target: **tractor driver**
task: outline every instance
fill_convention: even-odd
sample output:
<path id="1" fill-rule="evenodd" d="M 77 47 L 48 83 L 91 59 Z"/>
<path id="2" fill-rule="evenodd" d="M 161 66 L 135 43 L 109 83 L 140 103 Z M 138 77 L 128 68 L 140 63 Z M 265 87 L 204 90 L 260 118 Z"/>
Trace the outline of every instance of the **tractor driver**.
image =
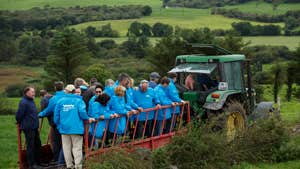
<path id="1" fill-rule="evenodd" d="M 202 88 L 203 86 L 203 90 L 206 91 L 210 89 L 218 86 L 218 82 L 216 80 L 212 80 L 210 74 L 199 74 L 197 79 L 199 84 L 201 85 Z"/>

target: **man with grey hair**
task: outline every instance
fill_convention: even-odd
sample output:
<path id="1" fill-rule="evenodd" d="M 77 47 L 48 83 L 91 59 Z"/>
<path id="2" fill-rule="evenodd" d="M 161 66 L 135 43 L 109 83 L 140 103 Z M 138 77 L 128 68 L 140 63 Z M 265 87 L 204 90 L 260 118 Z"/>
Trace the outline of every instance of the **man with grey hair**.
<path id="1" fill-rule="evenodd" d="M 160 77 L 159 73 L 155 72 L 151 72 L 153 73 L 150 73 L 150 78 L 149 87 L 151 87 L 153 89 L 156 87 L 159 81 Z"/>
<path id="2" fill-rule="evenodd" d="M 158 107 L 156 108 L 160 108 L 160 102 L 158 98 L 156 96 L 153 89 L 149 87 L 149 82 L 146 80 L 142 80 L 140 83 L 138 90 L 134 92 L 134 101 L 137 105 L 143 109 L 152 108 L 156 106 Z M 144 136 L 149 137 L 151 137 L 153 125 L 153 120 L 155 117 L 155 111 L 152 111 L 148 112 L 142 112 L 136 117 L 138 121 L 136 134 L 136 138 L 142 138 L 144 129 L 145 127 L 145 131 Z"/>

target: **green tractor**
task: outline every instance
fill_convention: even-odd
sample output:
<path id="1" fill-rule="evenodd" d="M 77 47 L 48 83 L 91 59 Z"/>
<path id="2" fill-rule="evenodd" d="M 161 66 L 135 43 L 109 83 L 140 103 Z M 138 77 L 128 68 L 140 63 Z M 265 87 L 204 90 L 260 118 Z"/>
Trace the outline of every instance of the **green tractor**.
<path id="1" fill-rule="evenodd" d="M 200 45 L 192 47 L 197 50 L 197 54 L 180 55 L 176 57 L 176 65 L 169 73 L 177 73 L 177 88 L 182 98 L 189 101 L 191 106 L 191 112 L 197 117 L 204 119 L 208 119 L 212 117 L 222 117 L 222 128 L 225 128 L 227 136 L 231 138 L 235 136 L 237 131 L 244 129 L 247 123 L 247 119 L 252 119 L 261 118 L 267 116 L 270 112 L 274 112 L 273 103 L 271 102 L 263 102 L 256 105 L 255 98 L 255 92 L 252 86 L 250 66 L 250 61 L 246 59 L 245 55 L 239 54 L 233 54 L 226 50 L 217 46 L 211 45 Z M 193 86 L 188 89 L 185 83 L 187 77 L 193 81 Z"/>

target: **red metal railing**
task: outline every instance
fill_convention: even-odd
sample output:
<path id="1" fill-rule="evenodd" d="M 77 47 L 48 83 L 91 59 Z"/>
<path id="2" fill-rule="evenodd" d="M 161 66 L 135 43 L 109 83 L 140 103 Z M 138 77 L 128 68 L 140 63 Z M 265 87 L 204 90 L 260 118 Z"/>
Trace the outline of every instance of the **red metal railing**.
<path id="1" fill-rule="evenodd" d="M 185 103 L 179 103 L 174 106 L 170 105 L 162 106 L 159 108 L 151 108 L 142 110 L 146 113 L 146 120 L 143 121 L 142 135 L 140 138 L 136 138 L 136 134 L 138 125 L 138 119 L 139 113 L 135 115 L 138 117 L 131 123 L 129 118 L 134 115 L 126 116 L 126 124 L 124 133 L 121 136 L 117 137 L 116 128 L 118 127 L 121 116 L 115 118 L 116 122 L 115 126 L 115 130 L 113 134 L 113 138 L 109 141 L 112 143 L 108 143 L 107 136 L 108 132 L 109 120 L 105 120 L 105 129 L 98 148 L 94 148 L 96 129 L 98 123 L 103 120 L 98 119 L 95 123 L 95 127 L 92 134 L 89 138 L 89 124 L 85 123 L 84 143 L 85 155 L 87 159 L 93 155 L 100 154 L 108 150 L 113 147 L 139 147 L 148 149 L 152 150 L 160 147 L 168 143 L 173 135 L 183 130 L 183 124 L 190 123 L 190 107 L 188 102 Z M 146 128 L 147 124 L 152 122 L 148 118 L 149 114 L 151 111 L 155 111 L 155 115 L 152 123 L 151 136 L 145 139 Z M 156 129 L 158 121 L 157 118 L 160 109 L 164 112 L 164 118 L 162 121 L 162 127 L 160 130 L 159 135 L 155 135 L 154 133 Z M 172 109 L 171 118 L 169 119 L 166 119 L 166 109 Z M 162 132 L 166 127 L 167 120 L 169 120 L 170 125 L 167 131 L 170 131 L 166 133 Z M 180 113 L 176 116 L 176 106 L 180 107 Z M 132 127 L 128 129 L 130 122 Z M 128 135 L 128 132 L 133 133 Z"/>
<path id="2" fill-rule="evenodd" d="M 85 158 L 87 159 L 94 155 L 100 154 L 114 147 L 120 147 L 120 148 L 129 146 L 134 147 L 139 147 L 148 149 L 152 150 L 160 147 L 170 142 L 171 137 L 178 133 L 182 132 L 185 129 L 183 124 L 190 123 L 190 107 L 189 102 L 176 104 L 175 106 L 169 105 L 164 106 L 146 109 L 142 111 L 146 113 L 146 120 L 143 121 L 142 135 L 140 138 L 136 138 L 137 126 L 138 122 L 138 118 L 131 122 L 130 122 L 130 117 L 134 115 L 126 116 L 126 124 L 124 133 L 121 136 L 117 137 L 116 129 L 118 127 L 121 116 L 114 118 L 117 121 L 115 125 L 115 130 L 110 144 L 105 143 L 107 142 L 108 129 L 110 120 L 105 120 L 105 129 L 103 135 L 101 139 L 101 145 L 96 150 L 94 147 L 95 136 L 98 123 L 102 120 L 96 120 L 95 125 L 90 141 L 89 138 L 89 130 L 90 124 L 87 122 L 85 122 L 84 140 L 84 144 Z M 19 167 L 21 169 L 28 168 L 27 164 L 25 142 L 22 145 L 22 132 L 20 128 L 19 124 L 17 124 L 18 149 Z M 148 118 L 151 111 L 155 111 L 151 133 L 150 137 L 145 138 L 146 128 L 147 124 L 151 122 Z M 164 118 L 162 121 L 162 127 L 160 130 L 159 135 L 155 135 L 156 124 L 159 123 L 157 119 L 159 111 L 164 111 Z M 48 153 L 52 153 L 49 142 L 50 137 L 51 127 L 48 134 L 47 142 L 41 147 Z M 166 109 L 172 109 L 171 115 L 172 115 L 170 119 L 166 119 Z M 169 120 L 170 125 L 167 133 L 162 131 L 166 128 L 165 127 L 168 120 Z M 175 115 L 176 107 L 180 107 L 180 112 L 176 117 Z M 43 120 L 42 118 L 39 129 L 40 131 L 43 125 Z M 128 130 L 129 123 L 133 126 Z M 48 159 L 47 158 L 48 162 L 52 159 Z M 136 116 L 139 116 L 139 112 Z"/>
<path id="3" fill-rule="evenodd" d="M 22 145 L 22 131 L 19 124 L 17 124 L 17 129 L 18 147 L 18 159 L 19 167 L 20 169 L 24 169 L 28 168 L 27 160 L 26 155 L 26 139 Z M 45 144 L 43 144 L 40 151 L 41 151 L 41 156 L 40 158 L 41 162 L 49 162 L 52 158 L 53 155 L 52 154 L 51 148 L 49 143 L 50 137 L 51 127 L 49 130 L 47 139 Z M 41 119 L 40 125 L 38 130 L 40 134 L 40 132 L 42 129 L 44 119 Z"/>

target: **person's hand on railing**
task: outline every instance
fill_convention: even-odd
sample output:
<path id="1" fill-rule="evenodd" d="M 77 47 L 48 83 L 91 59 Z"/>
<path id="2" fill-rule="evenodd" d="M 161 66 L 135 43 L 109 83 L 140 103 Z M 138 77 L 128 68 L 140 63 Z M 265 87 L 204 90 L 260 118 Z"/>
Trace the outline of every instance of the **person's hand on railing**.
<path id="1" fill-rule="evenodd" d="M 176 106 L 176 102 L 172 102 L 171 104 L 172 106 Z"/>
<path id="2" fill-rule="evenodd" d="M 89 118 L 88 121 L 90 123 L 97 121 L 93 118 Z"/>
<path id="3" fill-rule="evenodd" d="M 157 104 L 156 107 L 156 109 L 161 109 L 161 105 L 159 104 Z"/>
<path id="4" fill-rule="evenodd" d="M 142 107 L 138 107 L 138 111 L 141 112 L 143 111 L 143 108 Z"/>
<path id="5" fill-rule="evenodd" d="M 115 118 L 115 114 L 111 114 L 110 116 L 110 120 L 111 119 Z"/>
<path id="6" fill-rule="evenodd" d="M 139 112 L 139 110 L 132 110 L 132 112 L 131 110 L 132 114 L 138 114 Z"/>
<path id="7" fill-rule="evenodd" d="M 102 115 L 100 116 L 99 117 L 100 120 L 104 120 L 104 115 Z"/>

